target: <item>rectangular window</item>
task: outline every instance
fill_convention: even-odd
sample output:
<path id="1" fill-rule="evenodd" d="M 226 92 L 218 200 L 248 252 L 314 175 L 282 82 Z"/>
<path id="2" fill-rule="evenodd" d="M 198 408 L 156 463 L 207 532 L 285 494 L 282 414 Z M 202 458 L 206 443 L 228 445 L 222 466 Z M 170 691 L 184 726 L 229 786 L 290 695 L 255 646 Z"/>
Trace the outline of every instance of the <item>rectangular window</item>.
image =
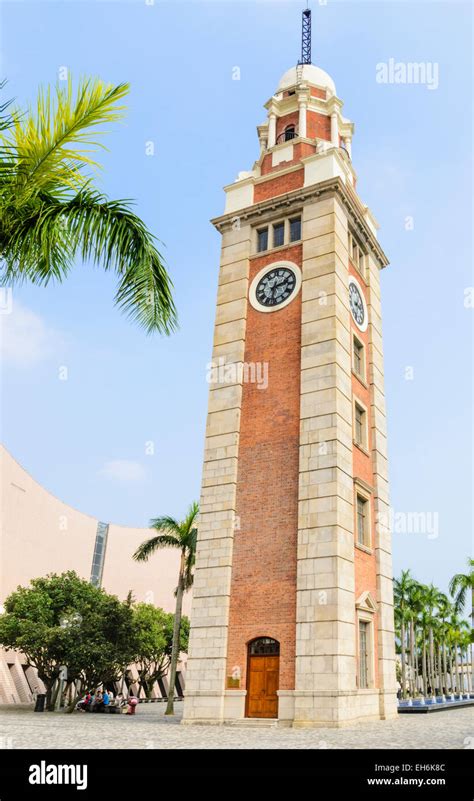
<path id="1" fill-rule="evenodd" d="M 353 339 L 353 369 L 357 376 L 364 380 L 365 380 L 364 350 L 363 344 L 355 337 Z"/>
<path id="2" fill-rule="evenodd" d="M 369 646 L 370 634 L 369 629 L 370 623 L 363 621 L 359 621 L 359 687 L 366 690 L 369 686 Z"/>
<path id="3" fill-rule="evenodd" d="M 98 521 L 91 570 L 90 583 L 96 586 L 101 586 L 102 577 L 108 536 L 109 525 Z"/>
<path id="4" fill-rule="evenodd" d="M 290 219 L 290 242 L 299 241 L 301 238 L 301 219 L 299 216 L 298 218 Z"/>
<path id="5" fill-rule="evenodd" d="M 361 247 L 351 232 L 348 232 L 348 246 L 349 256 L 353 264 L 365 279 L 365 255 Z"/>
<path id="6" fill-rule="evenodd" d="M 357 444 L 365 448 L 367 447 L 366 422 L 366 414 L 365 409 L 355 402 L 355 408 L 354 412 L 355 416 L 354 427 L 354 435 L 356 444 Z"/>
<path id="7" fill-rule="evenodd" d="M 268 228 L 264 228 L 257 231 L 257 252 L 267 251 L 268 247 Z"/>
<path id="8" fill-rule="evenodd" d="M 284 245 L 284 222 L 273 225 L 273 247 L 278 247 Z"/>
<path id="9" fill-rule="evenodd" d="M 363 545 L 367 547 L 369 539 L 368 534 L 368 507 L 369 501 L 364 497 L 358 494 L 357 493 L 356 500 L 357 528 L 357 541 L 359 545 Z"/>

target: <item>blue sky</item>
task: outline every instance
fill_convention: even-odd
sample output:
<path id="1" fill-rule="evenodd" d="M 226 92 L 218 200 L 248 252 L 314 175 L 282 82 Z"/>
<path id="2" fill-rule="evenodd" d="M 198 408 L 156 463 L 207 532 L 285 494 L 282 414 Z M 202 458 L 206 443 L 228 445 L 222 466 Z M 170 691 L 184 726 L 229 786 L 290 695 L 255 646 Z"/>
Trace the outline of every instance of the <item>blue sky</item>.
<path id="1" fill-rule="evenodd" d="M 96 75 L 110 82 L 131 82 L 126 122 L 112 126 L 98 186 L 112 197 L 135 198 L 137 211 L 161 240 L 174 283 L 181 330 L 170 338 L 148 338 L 113 307 L 114 277 L 80 263 L 63 286 L 16 288 L 2 375 L 2 439 L 15 458 L 46 488 L 73 506 L 105 521 L 141 526 L 160 513 L 180 515 L 199 492 L 207 396 L 206 365 L 210 358 L 219 256 L 219 236 L 207 220 L 223 212 L 223 186 L 252 165 L 259 153 L 255 126 L 265 120 L 263 105 L 275 90 L 280 77 L 299 57 L 301 2 L 115 2 L 2 2 L 2 75 L 8 78 L 8 94 L 24 105 L 34 100 L 38 85 L 56 82 L 59 68 L 66 65 L 74 77 Z M 358 190 L 381 224 L 380 240 L 392 263 L 382 274 L 391 492 L 395 512 L 438 514 L 438 535 L 394 533 L 394 572 L 408 566 L 419 579 L 446 587 L 449 576 L 463 568 L 472 538 L 472 384 L 472 310 L 464 306 L 464 292 L 471 285 L 471 121 L 470 4 L 427 2 L 328 2 L 326 6 L 313 2 L 313 61 L 333 76 L 347 116 L 356 123 L 352 159 L 359 177 Z M 377 84 L 376 64 L 390 60 L 439 64 L 439 87 Z M 155 156 L 144 154 L 148 141 L 154 141 Z M 240 67 L 240 81 L 231 80 L 234 66 Z M 413 217 L 414 230 L 405 230 L 407 216 Z M 67 367 L 67 380 L 60 380 L 60 367 Z M 145 454 L 148 442 L 153 442 L 154 455 Z M 406 380 L 407 368 L 413 368 L 413 380 Z"/>

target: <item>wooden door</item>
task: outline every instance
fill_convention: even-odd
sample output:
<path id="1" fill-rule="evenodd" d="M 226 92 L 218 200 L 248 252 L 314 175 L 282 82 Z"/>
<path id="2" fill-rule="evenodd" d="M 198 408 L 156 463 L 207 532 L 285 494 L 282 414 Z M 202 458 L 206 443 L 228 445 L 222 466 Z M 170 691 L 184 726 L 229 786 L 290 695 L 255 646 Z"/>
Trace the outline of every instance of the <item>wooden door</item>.
<path id="1" fill-rule="evenodd" d="M 264 718 L 278 718 L 278 699 L 277 692 L 279 684 L 279 656 L 253 655 L 249 657 L 248 669 L 247 694 L 247 717 Z"/>

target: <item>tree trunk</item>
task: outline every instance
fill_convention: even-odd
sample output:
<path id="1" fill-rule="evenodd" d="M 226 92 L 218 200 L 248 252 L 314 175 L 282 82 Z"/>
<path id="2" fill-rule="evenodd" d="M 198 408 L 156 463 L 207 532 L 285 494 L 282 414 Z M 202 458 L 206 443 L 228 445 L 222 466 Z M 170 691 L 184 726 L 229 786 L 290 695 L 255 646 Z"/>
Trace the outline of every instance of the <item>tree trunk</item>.
<path id="1" fill-rule="evenodd" d="M 401 623 L 401 674 L 402 694 L 402 698 L 405 699 L 406 697 L 406 642 L 405 625 L 403 621 Z"/>
<path id="2" fill-rule="evenodd" d="M 446 642 L 443 636 L 442 645 L 443 677 L 444 690 L 445 694 L 448 694 L 448 672 L 447 668 L 446 647 Z"/>
<path id="3" fill-rule="evenodd" d="M 417 644 L 417 628 L 414 622 L 413 629 L 413 637 L 414 659 L 415 683 L 415 697 L 420 693 L 421 689 L 419 685 L 420 683 L 420 676 L 421 672 L 420 667 L 420 662 Z"/>
<path id="4" fill-rule="evenodd" d="M 426 654 L 426 641 L 425 634 L 423 631 L 422 660 L 423 686 L 423 694 L 426 698 L 428 694 L 427 685 L 427 677 Z"/>
<path id="5" fill-rule="evenodd" d="M 472 672 L 472 665 L 473 661 L 474 649 L 472 642 L 471 641 L 471 646 L 469 650 L 471 655 L 471 674 L 470 672 L 471 680 L 471 692 L 473 691 L 474 687 L 474 676 Z"/>
<path id="6" fill-rule="evenodd" d="M 415 649 L 414 624 L 413 618 L 410 618 L 409 636 L 410 652 L 411 673 L 410 692 L 411 696 L 415 698 L 416 692 L 416 669 L 415 665 L 416 661 Z"/>
<path id="7" fill-rule="evenodd" d="M 181 560 L 179 578 L 177 590 L 175 616 L 174 620 L 172 649 L 170 669 L 167 705 L 165 715 L 174 715 L 174 696 L 178 657 L 179 657 L 180 633 L 180 629 L 182 613 L 182 606 L 184 591 L 184 571 L 185 563 L 184 554 L 181 554 Z"/>
<path id="8" fill-rule="evenodd" d="M 435 658 L 434 649 L 433 630 L 430 625 L 429 632 L 429 665 L 430 667 L 429 674 L 431 689 L 431 697 L 434 697 L 435 693 Z"/>
<path id="9" fill-rule="evenodd" d="M 473 688 L 473 653 L 474 631 L 474 584 L 471 588 L 471 634 L 470 657 L 470 692 Z M 469 671 L 469 665 L 468 668 Z"/>
<path id="10" fill-rule="evenodd" d="M 45 708 L 47 711 L 51 711 L 52 699 L 52 693 L 54 685 L 54 681 L 50 681 L 46 679 L 41 676 L 39 676 L 44 685 L 46 689 Z"/>
<path id="11" fill-rule="evenodd" d="M 80 698 L 81 694 L 80 688 L 73 685 L 73 690 L 71 694 L 70 702 L 67 708 L 67 713 L 71 713 L 74 712 L 76 706 Z"/>
<path id="12" fill-rule="evenodd" d="M 453 665 L 452 648 L 450 645 L 449 650 L 449 662 L 450 684 L 450 692 L 453 696 L 454 695 L 455 689 L 455 678 L 453 670 Z"/>
<path id="13" fill-rule="evenodd" d="M 455 647 L 455 666 L 458 685 L 458 693 L 461 697 L 463 691 L 462 680 L 462 668 L 460 668 L 460 658 L 459 654 L 460 648 L 456 642 Z"/>

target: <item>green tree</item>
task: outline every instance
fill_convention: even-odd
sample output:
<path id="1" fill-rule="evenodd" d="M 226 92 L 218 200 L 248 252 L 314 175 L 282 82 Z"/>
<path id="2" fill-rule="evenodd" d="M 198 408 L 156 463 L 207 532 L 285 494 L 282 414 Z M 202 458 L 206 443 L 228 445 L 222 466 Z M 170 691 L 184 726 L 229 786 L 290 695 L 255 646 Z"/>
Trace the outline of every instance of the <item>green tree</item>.
<path id="1" fill-rule="evenodd" d="M 174 620 L 172 650 L 170 668 L 168 700 L 165 715 L 174 715 L 174 705 L 173 700 L 177 665 L 179 654 L 179 636 L 182 613 L 182 605 L 184 593 L 193 585 L 193 570 L 195 559 L 197 536 L 196 522 L 199 511 L 199 505 L 195 502 L 190 505 L 186 516 L 181 522 L 170 516 L 159 517 L 150 521 L 150 526 L 158 534 L 142 543 L 133 555 L 134 560 L 145 561 L 158 549 L 171 547 L 179 549 L 181 554 L 177 587 L 176 592 L 176 604 Z"/>
<path id="2" fill-rule="evenodd" d="M 80 680 L 83 686 L 94 687 L 101 683 L 116 680 L 121 673 L 123 665 L 132 661 L 136 650 L 136 645 L 132 611 L 128 604 L 83 580 L 73 570 L 59 575 L 53 574 L 32 580 L 29 587 L 18 587 L 4 602 L 5 613 L 0 616 L 0 642 L 4 647 L 23 652 L 28 664 L 35 668 L 47 691 L 47 707 L 51 708 L 53 687 L 58 679 L 61 665 L 67 667 L 69 685 Z"/>
<path id="3" fill-rule="evenodd" d="M 464 611 L 466 601 L 466 597 L 469 593 L 471 602 L 471 634 L 474 640 L 474 559 L 470 558 L 467 560 L 468 572 L 464 574 L 456 574 L 451 580 L 449 586 L 449 590 L 454 599 L 456 612 L 460 612 Z"/>
<path id="4" fill-rule="evenodd" d="M 436 611 L 439 603 L 441 603 L 441 594 L 438 588 L 431 584 L 428 586 L 424 587 L 423 596 L 423 602 L 427 613 L 428 633 L 428 676 L 431 689 L 431 696 L 435 694 L 436 683 L 435 672 L 434 630 L 436 625 L 437 620 Z"/>
<path id="5" fill-rule="evenodd" d="M 411 693 L 412 697 L 416 697 L 418 690 L 418 683 L 419 669 L 416 643 L 417 641 L 417 632 L 419 616 L 423 609 L 423 589 L 421 584 L 413 579 L 407 591 L 407 602 L 409 622 L 409 646 L 411 673 Z"/>
<path id="6" fill-rule="evenodd" d="M 449 587 L 450 592 L 454 599 L 455 610 L 458 612 L 464 611 L 467 596 L 470 595 L 471 611 L 470 609 L 471 624 L 469 653 L 466 660 L 468 666 L 469 686 L 472 687 L 473 652 L 474 636 L 474 558 L 468 558 L 467 563 L 468 570 L 466 573 L 456 574 L 451 580 Z"/>
<path id="7" fill-rule="evenodd" d="M 140 685 L 144 690 L 146 697 L 150 697 L 151 690 L 155 682 L 167 675 L 170 667 L 172 651 L 174 620 L 174 615 L 147 603 L 137 603 L 133 610 L 133 621 L 137 642 L 137 649 L 134 660 L 136 662 L 140 678 Z M 182 615 L 180 629 L 179 653 L 186 653 L 188 649 L 189 633 L 189 619 Z"/>
<path id="8" fill-rule="evenodd" d="M 394 579 L 394 593 L 395 615 L 396 621 L 399 625 L 400 637 L 401 661 L 401 682 L 402 698 L 406 698 L 406 625 L 409 620 L 409 594 L 413 581 L 409 570 L 402 571 L 400 579 Z"/>
<path id="9" fill-rule="evenodd" d="M 129 84 L 109 85 L 98 79 L 85 79 L 80 82 L 75 96 L 71 81 L 64 87 L 39 92 L 36 108 L 6 114 L 7 103 L 0 108 L 0 242 L 1 284 L 10 286 L 25 281 L 45 286 L 50 281 L 63 281 L 77 257 L 102 265 L 105 270 L 113 270 L 119 278 L 115 300 L 117 305 L 149 332 L 158 331 L 169 334 L 176 326 L 176 312 L 172 296 L 172 286 L 154 237 L 125 200 L 110 200 L 94 187 L 89 169 L 100 166 L 92 157 L 102 145 L 96 141 L 102 127 L 121 118 L 125 108 L 121 101 L 129 90 Z"/>

